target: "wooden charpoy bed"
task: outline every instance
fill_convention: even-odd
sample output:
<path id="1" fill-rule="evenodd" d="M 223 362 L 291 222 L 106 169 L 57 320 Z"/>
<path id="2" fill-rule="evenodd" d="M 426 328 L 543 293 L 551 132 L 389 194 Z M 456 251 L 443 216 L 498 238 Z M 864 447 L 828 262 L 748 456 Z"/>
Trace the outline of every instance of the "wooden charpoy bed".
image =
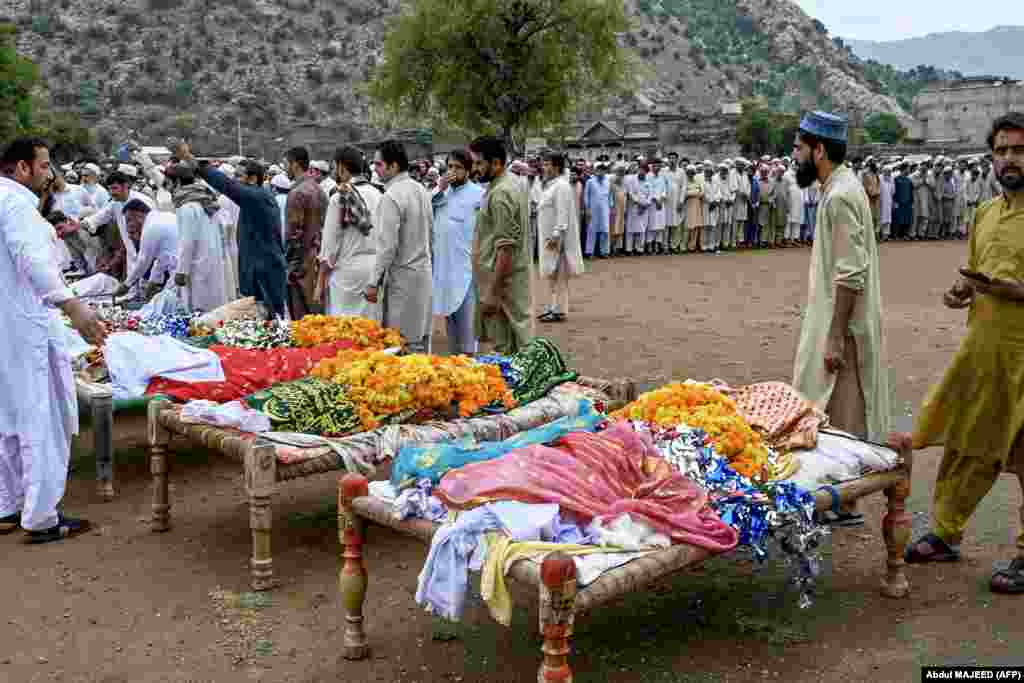
<path id="1" fill-rule="evenodd" d="M 146 415 L 146 407 L 153 397 L 143 397 L 131 399 L 114 399 L 110 384 L 92 382 L 80 376 L 75 375 L 76 392 L 80 412 L 86 412 L 90 417 L 93 434 L 93 446 L 96 462 L 97 495 L 104 501 L 111 501 L 115 496 L 115 464 L 113 438 L 115 414 L 129 414 L 140 419 Z"/>
<path id="2" fill-rule="evenodd" d="M 632 593 L 685 568 L 698 565 L 712 555 L 707 549 L 686 545 L 675 545 L 666 549 L 650 553 L 605 573 L 585 588 L 578 590 L 575 565 L 568 555 L 557 552 L 549 554 L 541 564 L 523 559 L 511 566 L 508 576 L 539 591 L 540 621 L 543 659 L 537 678 L 542 683 L 569 683 L 573 679 L 568 660 L 575 616 Z M 339 532 L 342 550 L 339 584 L 346 621 L 343 643 L 344 658 L 358 660 L 369 656 L 369 645 L 364 626 L 364 609 L 368 583 L 368 572 L 362 553 L 367 521 L 418 539 L 428 545 L 440 526 L 422 519 L 396 520 L 391 504 L 368 495 L 368 479 L 359 475 L 350 474 L 340 477 L 338 494 Z M 888 597 L 903 598 L 909 593 L 909 585 L 904 570 L 903 550 L 910 541 L 912 519 L 905 506 L 911 489 L 912 455 L 908 439 L 900 438 L 891 445 L 900 452 L 901 463 L 896 469 L 872 474 L 835 486 L 841 503 L 851 502 L 882 491 L 887 498 L 888 509 L 882 523 L 882 534 L 886 552 L 886 565 L 880 591 Z M 815 492 L 817 511 L 833 509 L 836 504 L 830 491 Z"/>
<path id="3" fill-rule="evenodd" d="M 170 455 L 169 445 L 173 436 L 181 437 L 191 444 L 206 448 L 242 465 L 250 509 L 250 524 L 253 542 L 251 562 L 251 585 L 254 590 L 267 590 L 276 586 L 271 551 L 272 512 L 271 501 L 280 482 L 342 470 L 338 454 L 326 446 L 315 455 L 293 463 L 282 462 L 280 447 L 267 440 L 233 429 L 182 421 L 179 407 L 162 398 L 155 398 L 148 405 L 148 435 L 153 491 L 151 530 L 156 533 L 170 530 L 170 506 L 168 482 Z M 388 443 L 387 452 L 396 452 L 400 446 L 444 438 L 436 429 L 457 430 L 459 436 L 471 435 L 480 440 L 503 440 L 519 432 L 536 427 L 568 414 L 568 406 L 580 403 L 569 387 L 578 386 L 604 397 L 607 404 L 600 407 L 611 411 L 636 397 L 633 383 L 580 377 L 575 382 L 556 387 L 547 397 L 500 415 L 416 426 L 387 427 L 334 440 L 334 445 L 377 463 L 386 460 L 383 443 Z"/>

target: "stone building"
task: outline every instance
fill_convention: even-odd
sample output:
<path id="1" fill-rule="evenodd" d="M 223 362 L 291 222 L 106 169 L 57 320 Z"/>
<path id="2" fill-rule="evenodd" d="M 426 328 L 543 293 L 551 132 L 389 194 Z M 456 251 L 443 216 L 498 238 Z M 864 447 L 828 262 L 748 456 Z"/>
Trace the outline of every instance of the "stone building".
<path id="1" fill-rule="evenodd" d="M 636 94 L 632 109 L 619 113 L 607 110 L 598 118 L 582 117 L 564 138 L 548 135 L 548 142 L 551 146 L 563 148 L 572 156 L 593 160 L 605 153 L 614 160 L 621 152 L 628 160 L 639 154 L 649 157 L 656 155 L 664 156 L 673 151 L 685 158 L 698 159 L 738 155 L 739 149 L 736 140 L 736 129 L 740 111 L 735 107 L 723 108 L 720 114 L 708 115 L 686 111 L 670 100 L 654 101 Z"/>
<path id="2" fill-rule="evenodd" d="M 928 145 L 943 144 L 976 148 L 985 146 L 988 132 L 993 120 L 1011 110 L 1024 111 L 1024 85 L 1020 81 L 1000 80 L 989 78 L 968 78 L 954 83 L 932 86 L 923 91 L 914 99 L 913 106 L 914 123 L 911 127 L 909 137 Z"/>

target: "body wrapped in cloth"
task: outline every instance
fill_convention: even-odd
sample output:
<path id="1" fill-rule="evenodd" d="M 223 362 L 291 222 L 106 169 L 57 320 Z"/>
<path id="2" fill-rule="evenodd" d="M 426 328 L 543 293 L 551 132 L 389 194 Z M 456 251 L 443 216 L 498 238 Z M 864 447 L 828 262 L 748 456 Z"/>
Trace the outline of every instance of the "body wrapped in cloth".
<path id="1" fill-rule="evenodd" d="M 576 432 L 564 436 L 552 446 L 535 445 L 516 451 L 496 460 L 468 465 L 445 475 L 435 493 L 449 508 L 467 510 L 489 502 L 512 500 L 529 503 L 558 503 L 563 513 L 573 513 L 582 524 L 594 520 L 608 522 L 626 513 L 644 521 L 654 529 L 667 535 L 676 543 L 685 543 L 705 548 L 717 553 L 733 549 L 739 540 L 736 530 L 725 524 L 709 506 L 706 492 L 698 485 L 680 473 L 658 454 L 649 436 L 636 433 L 629 424 L 618 424 L 599 434 Z"/>

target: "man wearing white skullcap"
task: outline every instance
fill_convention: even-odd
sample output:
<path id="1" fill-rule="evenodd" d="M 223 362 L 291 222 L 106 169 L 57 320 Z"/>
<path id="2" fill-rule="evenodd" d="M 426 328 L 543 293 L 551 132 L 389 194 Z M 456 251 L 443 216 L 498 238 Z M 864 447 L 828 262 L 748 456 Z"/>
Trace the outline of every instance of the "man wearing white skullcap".
<path id="1" fill-rule="evenodd" d="M 733 225 L 727 246 L 731 249 L 737 246 L 743 246 L 745 242 L 745 230 L 747 222 L 751 188 L 749 179 L 746 172 L 747 160 L 742 157 L 737 157 L 734 161 L 734 167 L 731 177 L 731 182 L 735 180 L 735 195 L 733 207 Z"/>
<path id="2" fill-rule="evenodd" d="M 286 243 L 287 216 L 286 211 L 287 198 L 292 186 L 292 182 L 285 173 L 279 172 L 271 178 L 270 185 L 276 201 L 279 207 L 281 216 L 281 222 L 282 244 Z"/>
<path id="3" fill-rule="evenodd" d="M 943 239 L 951 239 L 955 225 L 954 218 L 954 212 L 956 204 L 957 192 L 956 182 L 953 176 L 954 169 L 951 165 L 947 165 L 942 168 L 942 176 L 938 183 L 938 195 L 940 203 L 940 216 L 938 238 Z"/>
<path id="4" fill-rule="evenodd" d="M 87 163 L 82 169 L 82 216 L 87 216 L 105 207 L 110 200 L 110 193 L 98 182 L 101 171 L 97 164 Z"/>

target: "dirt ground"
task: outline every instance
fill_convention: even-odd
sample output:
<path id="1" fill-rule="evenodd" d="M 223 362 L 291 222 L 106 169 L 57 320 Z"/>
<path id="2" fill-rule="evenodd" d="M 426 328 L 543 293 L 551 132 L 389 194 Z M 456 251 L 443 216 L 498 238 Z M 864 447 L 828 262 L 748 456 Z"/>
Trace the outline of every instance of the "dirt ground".
<path id="1" fill-rule="evenodd" d="M 515 591 L 517 610 L 512 629 L 495 624 L 476 598 L 461 624 L 443 629 L 412 600 L 426 547 L 383 529 L 371 529 L 367 555 L 370 578 L 366 626 L 373 650 L 370 660 L 351 663 L 339 658 L 343 623 L 336 586 L 339 552 L 335 519 L 336 477 L 327 475 L 284 485 L 274 507 L 274 560 L 284 585 L 269 594 L 248 593 L 249 517 L 238 467 L 207 453 L 178 449 L 171 467 L 172 531 L 157 535 L 147 529 L 150 501 L 148 466 L 141 448 L 145 427 L 140 419 L 118 418 L 119 499 L 105 505 L 95 498 L 89 435 L 75 444 L 75 468 L 66 501 L 69 513 L 85 516 L 98 527 L 89 536 L 43 547 L 22 546 L 18 534 L 0 538 L 0 580 L 5 587 L 0 608 L 0 681 L 303 683 L 326 681 L 513 682 L 536 680 L 539 650 L 535 596 Z M 911 597 L 896 601 L 880 597 L 878 587 L 885 560 L 880 536 L 881 496 L 861 504 L 869 523 L 862 529 L 838 531 L 826 546 L 817 600 L 809 609 L 799 610 L 782 561 L 759 567 L 740 557 L 723 558 L 577 620 L 572 661 L 578 681 L 918 681 L 922 664 L 1024 664 L 1024 656 L 1007 646 L 1020 640 L 1024 598 L 991 595 L 986 584 L 994 564 L 1011 558 L 1022 495 L 1017 483 L 1006 476 L 983 503 L 965 543 L 962 564 L 910 568 Z M 571 320 L 544 328 L 584 374 L 660 383 L 673 378 L 722 379 L 734 382 L 789 378 L 806 290 L 808 249 L 714 255 L 640 258 L 593 262 L 587 275 L 573 283 Z M 899 414 L 915 408 L 954 352 L 963 333 L 965 314 L 944 309 L 939 298 L 965 260 L 964 243 L 883 244 L 882 269 L 888 351 Z M 918 454 L 912 502 L 916 531 L 926 530 L 938 452 Z"/>

